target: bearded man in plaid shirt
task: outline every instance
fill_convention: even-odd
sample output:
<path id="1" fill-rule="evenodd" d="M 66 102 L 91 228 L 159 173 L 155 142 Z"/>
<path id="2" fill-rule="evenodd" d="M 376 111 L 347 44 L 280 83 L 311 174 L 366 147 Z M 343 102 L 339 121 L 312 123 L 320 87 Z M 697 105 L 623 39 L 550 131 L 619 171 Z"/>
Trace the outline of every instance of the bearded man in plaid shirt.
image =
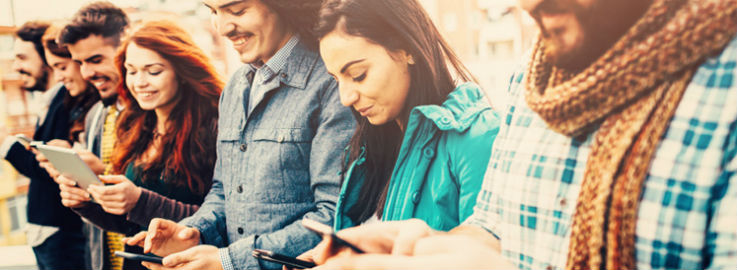
<path id="1" fill-rule="evenodd" d="M 509 89 L 509 104 L 497 107 L 505 114 L 474 214 L 462 225 L 448 233 L 434 232 L 418 220 L 373 224 L 342 231 L 338 235 L 371 253 L 387 254 L 356 255 L 336 247 L 327 239 L 311 253 L 312 259 L 328 268 L 375 269 L 428 268 L 544 269 L 737 269 L 737 31 L 737 0 L 521 0 L 522 7 L 537 21 L 542 33 L 529 58 L 526 68 L 512 77 Z"/>

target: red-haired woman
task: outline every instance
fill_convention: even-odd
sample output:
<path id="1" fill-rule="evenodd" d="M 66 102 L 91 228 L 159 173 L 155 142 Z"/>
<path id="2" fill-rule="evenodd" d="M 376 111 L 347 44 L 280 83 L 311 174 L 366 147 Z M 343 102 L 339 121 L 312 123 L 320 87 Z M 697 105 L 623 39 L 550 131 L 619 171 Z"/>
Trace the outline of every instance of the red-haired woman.
<path id="1" fill-rule="evenodd" d="M 63 199 L 81 215 L 104 229 L 129 235 L 147 226 L 152 218 L 180 220 L 194 213 L 203 200 L 210 187 L 216 156 L 215 150 L 218 101 L 223 84 L 209 60 L 184 30 L 170 22 L 156 21 L 145 23 L 131 34 L 122 45 L 116 60 L 120 73 L 123 78 L 119 91 L 119 97 L 125 106 L 117 121 L 116 134 L 117 138 L 112 158 L 113 172 L 121 175 L 100 177 L 103 181 L 114 185 L 90 187 L 87 191 L 73 187 L 74 183 L 62 184 Z M 87 194 L 91 194 L 97 204 L 86 203 L 88 199 Z"/>

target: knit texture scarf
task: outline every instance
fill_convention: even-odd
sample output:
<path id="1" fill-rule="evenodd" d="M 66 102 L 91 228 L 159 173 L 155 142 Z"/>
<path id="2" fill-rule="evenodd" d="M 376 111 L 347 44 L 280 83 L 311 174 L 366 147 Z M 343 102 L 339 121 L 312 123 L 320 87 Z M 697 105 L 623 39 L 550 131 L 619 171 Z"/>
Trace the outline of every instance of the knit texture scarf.
<path id="1" fill-rule="evenodd" d="M 554 67 L 545 55 L 545 40 L 540 38 L 535 47 L 527 78 L 526 100 L 530 108 L 541 116 L 552 130 L 571 137 L 586 136 L 596 131 L 586 166 L 572 224 L 567 269 L 636 269 L 634 242 L 636 218 L 644 182 L 653 156 L 681 99 L 697 68 L 709 57 L 720 53 L 737 33 L 737 0 L 653 0 L 653 4 L 628 32 L 597 60 L 582 71 L 573 72 Z"/>

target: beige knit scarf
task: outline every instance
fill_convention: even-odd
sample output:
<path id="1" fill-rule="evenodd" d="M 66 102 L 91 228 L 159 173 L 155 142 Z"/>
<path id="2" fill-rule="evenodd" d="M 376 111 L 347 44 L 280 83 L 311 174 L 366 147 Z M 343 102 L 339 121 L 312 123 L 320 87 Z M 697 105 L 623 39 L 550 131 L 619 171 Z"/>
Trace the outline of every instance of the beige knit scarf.
<path id="1" fill-rule="evenodd" d="M 568 269 L 632 269 L 636 267 L 634 247 L 636 218 L 643 185 L 653 155 L 696 69 L 708 57 L 720 53 L 737 33 L 737 0 L 654 0 L 652 5 L 640 20 L 606 53 L 582 72 L 570 72 L 556 68 L 546 60 L 544 39 L 538 41 L 528 72 L 526 99 L 528 105 L 544 119 L 552 130 L 573 137 L 587 135 L 598 127 L 588 159 L 572 225 L 567 265 Z"/>

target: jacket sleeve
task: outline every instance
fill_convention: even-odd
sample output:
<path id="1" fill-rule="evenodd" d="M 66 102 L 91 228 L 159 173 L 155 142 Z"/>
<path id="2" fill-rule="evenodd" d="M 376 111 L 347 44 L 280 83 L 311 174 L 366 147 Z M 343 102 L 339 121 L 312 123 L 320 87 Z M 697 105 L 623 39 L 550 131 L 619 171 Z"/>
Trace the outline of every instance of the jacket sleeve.
<path id="1" fill-rule="evenodd" d="M 334 216 L 335 206 L 340 188 L 341 177 L 339 173 L 341 166 L 343 152 L 355 130 L 355 121 L 349 109 L 341 105 L 338 98 L 337 84 L 331 79 L 329 85 L 325 90 L 321 103 L 321 110 L 318 118 L 316 132 L 312 140 L 312 145 L 310 155 L 310 183 L 313 194 L 315 206 L 314 210 L 306 213 L 303 217 L 327 224 L 332 224 Z M 256 249 L 264 249 L 287 255 L 298 255 L 315 246 L 321 239 L 315 234 L 303 227 L 300 220 L 295 220 L 294 222 L 277 231 L 268 234 L 254 235 L 244 238 L 229 245 L 227 253 L 236 269 L 244 269 L 275 268 L 276 264 L 261 266 L 258 260 L 251 256 L 251 250 Z"/>
<path id="2" fill-rule="evenodd" d="M 99 204 L 93 203 L 89 203 L 79 208 L 70 208 L 76 213 L 90 222 L 103 230 L 121 233 L 127 235 L 131 235 L 141 231 L 141 226 L 132 222 L 127 221 L 125 215 L 115 215 L 105 212 Z"/>
<path id="3" fill-rule="evenodd" d="M 127 214 L 127 220 L 133 222 L 142 226 L 147 227 L 152 218 L 161 218 L 171 220 L 177 222 L 193 214 L 199 209 L 199 205 L 192 204 L 188 204 L 169 198 L 157 193 L 141 187 L 142 193 L 133 209 Z"/>
<path id="4" fill-rule="evenodd" d="M 498 132 L 500 122 L 498 114 L 490 109 L 481 113 L 470 128 L 461 136 L 456 144 L 451 157 L 452 161 L 451 164 L 455 178 L 459 187 L 459 205 L 458 203 L 459 222 L 463 223 L 473 212 L 477 197 L 481 187 L 491 154 L 492 146 Z"/>
<path id="5" fill-rule="evenodd" d="M 20 142 L 16 142 L 12 144 L 5 158 L 19 173 L 31 179 L 46 179 L 49 181 L 53 181 L 46 171 L 46 170 L 40 167 L 39 163 L 36 159 L 36 156 L 31 152 L 25 149 L 25 147 Z"/>

